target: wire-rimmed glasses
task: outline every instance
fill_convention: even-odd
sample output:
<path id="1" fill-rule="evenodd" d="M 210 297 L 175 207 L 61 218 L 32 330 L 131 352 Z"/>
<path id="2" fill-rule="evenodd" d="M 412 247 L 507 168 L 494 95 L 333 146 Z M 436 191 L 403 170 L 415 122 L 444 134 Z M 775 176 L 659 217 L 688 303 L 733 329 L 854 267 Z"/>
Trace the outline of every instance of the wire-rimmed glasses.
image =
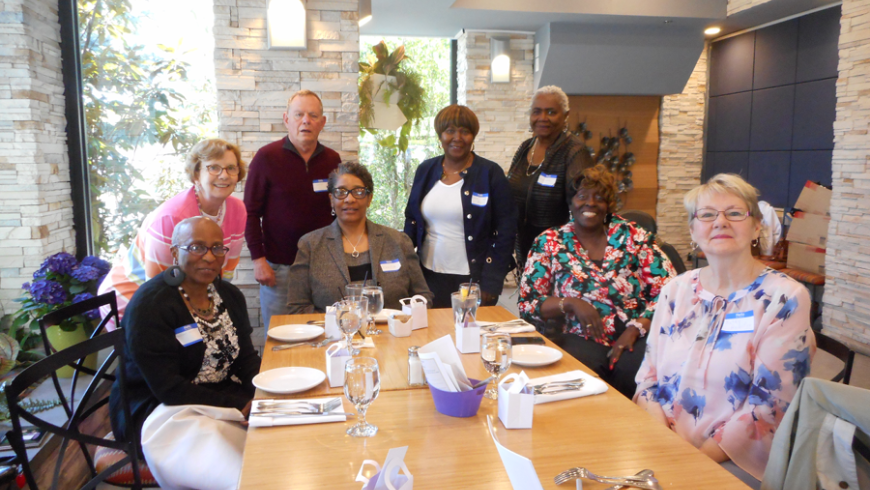
<path id="1" fill-rule="evenodd" d="M 694 217 L 700 221 L 705 222 L 711 222 L 716 220 L 721 212 L 728 221 L 736 222 L 743 221 L 751 215 L 750 211 L 741 209 L 729 209 L 721 211 L 711 208 L 702 208 L 695 211 Z"/>

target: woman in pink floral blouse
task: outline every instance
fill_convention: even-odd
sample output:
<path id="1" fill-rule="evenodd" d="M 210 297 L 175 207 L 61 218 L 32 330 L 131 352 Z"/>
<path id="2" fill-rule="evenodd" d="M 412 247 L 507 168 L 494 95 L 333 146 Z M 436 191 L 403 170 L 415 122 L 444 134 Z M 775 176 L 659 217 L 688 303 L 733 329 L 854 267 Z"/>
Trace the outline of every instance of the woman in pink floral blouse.
<path id="1" fill-rule="evenodd" d="M 561 227 L 549 229 L 537 237 L 531 248 L 520 285 L 519 311 L 524 318 L 538 323 L 550 320 L 565 320 L 566 324 L 562 347 L 625 395 L 631 398 L 636 388 L 634 377 L 643 358 L 644 336 L 649 329 L 659 292 L 666 282 L 676 275 L 671 263 L 655 243 L 654 236 L 634 224 L 614 214 L 617 190 L 615 177 L 600 164 L 580 172 L 574 183 L 575 192 L 569 204 L 572 219 Z"/>
<path id="2" fill-rule="evenodd" d="M 751 256 L 751 243 L 759 238 L 761 217 L 756 189 L 735 175 L 719 174 L 687 194 L 684 203 L 690 217 L 689 226 L 692 239 L 707 256 L 709 266 L 685 273 L 664 287 L 653 319 L 644 360 L 636 379 L 638 385 L 635 401 L 655 418 L 665 424 L 710 457 L 756 488 L 765 470 L 774 433 L 801 380 L 809 374 L 815 343 L 809 320 L 810 298 L 805 287 L 785 275 L 766 267 Z"/>

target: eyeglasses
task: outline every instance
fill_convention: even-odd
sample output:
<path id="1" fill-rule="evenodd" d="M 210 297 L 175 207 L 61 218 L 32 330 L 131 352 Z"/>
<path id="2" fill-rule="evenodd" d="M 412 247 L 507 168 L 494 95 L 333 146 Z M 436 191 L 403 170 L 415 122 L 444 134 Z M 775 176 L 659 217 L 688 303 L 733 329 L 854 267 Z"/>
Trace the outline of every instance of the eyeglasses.
<path id="1" fill-rule="evenodd" d="M 207 165 L 206 168 L 210 175 L 219 176 L 225 170 L 229 176 L 237 176 L 240 170 L 238 166 L 232 165 L 225 167 L 218 165 Z"/>
<path id="2" fill-rule="evenodd" d="M 336 188 L 331 191 L 331 195 L 337 199 L 345 199 L 350 193 L 356 199 L 363 199 L 367 197 L 371 192 L 370 190 L 364 187 L 357 187 L 349 190 L 344 188 Z"/>
<path id="3" fill-rule="evenodd" d="M 702 208 L 695 212 L 694 217 L 700 221 L 707 222 L 711 222 L 716 220 L 721 212 L 728 221 L 736 222 L 745 220 L 750 216 L 750 212 L 738 209 L 731 209 L 723 211 L 719 211 L 711 208 Z"/>
<path id="4" fill-rule="evenodd" d="M 229 250 L 229 248 L 222 245 L 217 245 L 209 247 L 203 245 L 195 244 L 194 245 L 184 246 L 175 246 L 179 249 L 184 250 L 193 255 L 198 256 L 205 256 L 209 249 L 215 257 L 222 257 L 226 255 Z"/>

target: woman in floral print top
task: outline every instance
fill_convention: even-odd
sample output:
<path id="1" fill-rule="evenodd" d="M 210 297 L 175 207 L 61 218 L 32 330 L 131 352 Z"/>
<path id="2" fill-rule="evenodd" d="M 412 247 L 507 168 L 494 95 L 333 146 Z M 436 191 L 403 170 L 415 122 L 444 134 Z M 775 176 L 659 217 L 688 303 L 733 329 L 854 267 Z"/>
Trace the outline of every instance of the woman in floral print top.
<path id="1" fill-rule="evenodd" d="M 637 403 L 707 455 L 756 488 L 765 470 L 774 433 L 802 379 L 809 374 L 815 343 L 809 320 L 810 297 L 805 287 L 783 274 L 767 268 L 751 256 L 751 242 L 758 238 L 761 227 L 756 190 L 737 176 L 721 174 L 687 194 L 685 200 L 692 238 L 706 255 L 710 266 L 683 274 L 663 288 L 652 324 L 644 361 L 637 375 Z"/>
<path id="2" fill-rule="evenodd" d="M 566 332 L 563 348 L 589 367 L 626 396 L 631 397 L 635 390 L 634 377 L 642 360 L 645 345 L 643 335 L 648 331 L 660 290 L 668 280 L 676 275 L 671 263 L 657 245 L 652 234 L 612 213 L 616 205 L 616 178 L 600 164 L 583 171 L 575 181 L 576 193 L 569 204 L 572 219 L 562 227 L 549 229 L 537 237 L 530 251 L 520 286 L 519 311 L 522 316 L 531 321 L 543 322 L 553 319 L 567 319 Z"/>

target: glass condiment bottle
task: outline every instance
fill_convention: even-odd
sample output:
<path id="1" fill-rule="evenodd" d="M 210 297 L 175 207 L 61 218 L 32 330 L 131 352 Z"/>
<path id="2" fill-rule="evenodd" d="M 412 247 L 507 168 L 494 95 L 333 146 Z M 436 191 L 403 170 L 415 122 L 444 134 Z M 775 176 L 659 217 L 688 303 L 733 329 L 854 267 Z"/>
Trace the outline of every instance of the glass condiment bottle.
<path id="1" fill-rule="evenodd" d="M 419 346 L 413 346 L 408 349 L 408 381 L 410 386 L 414 387 L 425 386 L 426 384 L 421 362 L 418 355 Z"/>

